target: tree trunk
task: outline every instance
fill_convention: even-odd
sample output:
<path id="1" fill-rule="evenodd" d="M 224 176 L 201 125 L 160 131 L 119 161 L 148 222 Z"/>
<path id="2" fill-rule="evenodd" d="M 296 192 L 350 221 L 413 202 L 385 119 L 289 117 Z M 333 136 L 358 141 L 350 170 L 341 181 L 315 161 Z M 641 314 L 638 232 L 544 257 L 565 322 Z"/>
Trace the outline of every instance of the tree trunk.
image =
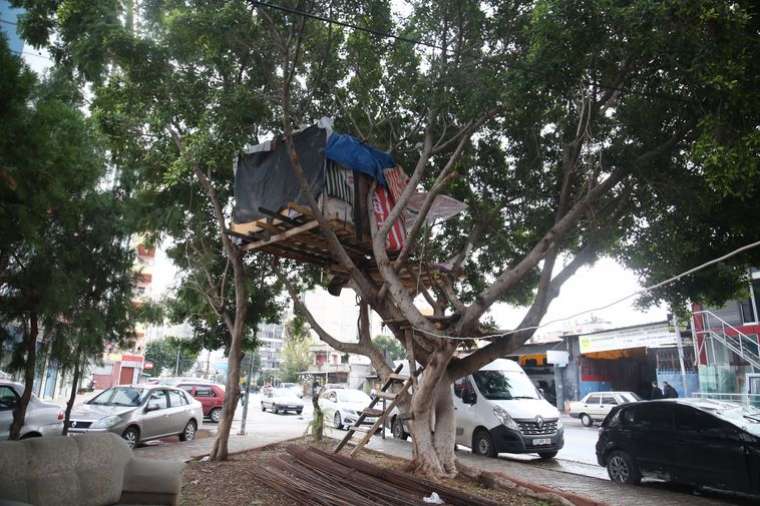
<path id="1" fill-rule="evenodd" d="M 455 420 L 450 376 L 445 371 L 451 357 L 450 350 L 434 351 L 429 358 L 427 367 L 419 379 L 417 389 L 412 396 L 411 407 L 412 419 L 407 423 L 413 444 L 413 456 L 410 468 L 416 474 L 433 478 L 452 477 L 457 474 L 454 452 Z"/>
<path id="2" fill-rule="evenodd" d="M 320 409 L 318 403 L 320 389 L 312 388 L 313 418 L 311 424 L 311 434 L 315 441 L 321 441 L 323 436 L 324 422 L 323 414 Z"/>
<path id="3" fill-rule="evenodd" d="M 13 414 L 13 421 L 10 430 L 9 440 L 18 440 L 21 435 L 21 430 L 24 424 L 27 406 L 31 398 L 36 364 L 36 346 L 39 329 L 38 328 L 37 314 L 31 313 L 29 331 L 25 339 L 26 353 L 26 358 L 24 380 L 24 389 L 18 405 Z"/>
<path id="4" fill-rule="evenodd" d="M 70 395 L 66 405 L 62 434 L 64 436 L 68 435 L 68 431 L 70 416 L 76 396 L 80 379 L 81 371 L 81 364 L 82 358 L 78 357 L 75 364 Z"/>
<path id="5" fill-rule="evenodd" d="M 209 457 L 211 460 L 218 461 L 227 460 L 229 451 L 228 448 L 228 442 L 231 431 L 231 428 L 237 404 L 240 397 L 240 372 L 242 335 L 232 336 L 232 344 L 228 359 L 228 372 L 227 376 L 225 397 L 223 405 L 222 416 L 218 425 L 217 436 L 211 453 Z"/>

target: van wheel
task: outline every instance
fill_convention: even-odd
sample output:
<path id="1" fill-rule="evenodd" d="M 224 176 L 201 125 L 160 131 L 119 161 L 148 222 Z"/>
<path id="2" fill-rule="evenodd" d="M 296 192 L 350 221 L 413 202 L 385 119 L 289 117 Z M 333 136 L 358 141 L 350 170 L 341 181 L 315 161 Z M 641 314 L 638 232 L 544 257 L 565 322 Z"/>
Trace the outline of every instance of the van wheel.
<path id="1" fill-rule="evenodd" d="M 496 457 L 497 453 L 496 453 L 492 438 L 489 432 L 484 429 L 479 429 L 473 437 L 473 444 L 472 448 L 473 452 L 479 455 L 490 457 Z"/>
<path id="2" fill-rule="evenodd" d="M 212 422 L 217 423 L 221 422 L 220 421 L 222 412 L 221 408 L 215 408 L 210 412 L 209 416 Z"/>
<path id="3" fill-rule="evenodd" d="M 544 452 L 538 452 L 540 459 L 544 460 L 553 459 L 558 453 L 558 451 L 546 451 Z"/>
<path id="4" fill-rule="evenodd" d="M 584 413 L 585 414 L 581 414 L 580 419 L 581 422 L 583 426 L 587 427 L 591 427 L 593 425 L 593 421 L 592 419 L 589 415 Z"/>
<path id="5" fill-rule="evenodd" d="M 393 417 L 392 428 L 392 434 L 395 439 L 407 440 L 409 434 L 404 430 L 403 423 L 399 416 Z"/>
<path id="6" fill-rule="evenodd" d="M 641 479 L 641 475 L 637 466 L 632 457 L 623 451 L 614 451 L 607 457 L 607 468 L 610 479 L 614 482 L 622 484 L 636 485 L 640 483 Z"/>
<path id="7" fill-rule="evenodd" d="M 262 412 L 266 412 L 266 408 L 263 402 L 261 404 L 261 410 Z"/>
<path id="8" fill-rule="evenodd" d="M 340 413 L 336 411 L 334 416 L 333 423 L 334 428 L 338 429 L 339 430 L 343 430 L 343 426 L 341 417 Z"/>

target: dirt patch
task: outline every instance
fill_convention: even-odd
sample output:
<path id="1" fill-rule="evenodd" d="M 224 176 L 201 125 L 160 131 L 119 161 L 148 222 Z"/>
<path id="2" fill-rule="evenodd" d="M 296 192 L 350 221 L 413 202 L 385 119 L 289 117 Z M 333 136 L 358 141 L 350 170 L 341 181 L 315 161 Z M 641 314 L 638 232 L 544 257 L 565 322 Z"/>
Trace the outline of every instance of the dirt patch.
<path id="1" fill-rule="evenodd" d="M 197 461 L 188 463 L 184 470 L 181 505 L 186 506 L 206 505 L 247 506 L 261 505 L 272 506 L 292 506 L 293 501 L 269 488 L 260 484 L 255 475 L 255 466 L 251 465 L 265 463 L 273 457 L 286 455 L 285 447 L 291 444 L 315 446 L 326 451 L 332 451 L 335 442 L 316 443 L 305 439 L 301 439 L 233 455 L 227 462 L 207 462 Z M 475 481 L 465 477 L 441 480 L 440 483 L 467 493 L 493 500 L 505 505 L 528 506 L 535 506 L 547 504 L 541 501 L 512 492 L 485 489 Z M 359 458 L 380 467 L 402 470 L 408 461 L 369 450 L 364 450 L 359 453 Z"/>

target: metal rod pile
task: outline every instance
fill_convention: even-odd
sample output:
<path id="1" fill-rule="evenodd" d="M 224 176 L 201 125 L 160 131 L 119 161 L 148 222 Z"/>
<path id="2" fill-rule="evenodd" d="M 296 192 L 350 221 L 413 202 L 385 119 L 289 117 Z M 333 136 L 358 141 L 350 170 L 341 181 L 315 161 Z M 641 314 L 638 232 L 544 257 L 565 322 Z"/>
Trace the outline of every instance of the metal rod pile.
<path id="1" fill-rule="evenodd" d="M 366 462 L 324 452 L 317 449 L 291 445 L 287 447 L 288 455 L 273 457 L 264 465 L 257 465 L 256 475 L 260 484 L 268 487 L 289 498 L 298 505 L 351 506 L 416 506 L 424 504 L 423 498 L 436 491 L 445 503 L 454 506 L 498 506 L 496 502 L 469 495 L 452 488 L 397 472 L 375 466 Z"/>

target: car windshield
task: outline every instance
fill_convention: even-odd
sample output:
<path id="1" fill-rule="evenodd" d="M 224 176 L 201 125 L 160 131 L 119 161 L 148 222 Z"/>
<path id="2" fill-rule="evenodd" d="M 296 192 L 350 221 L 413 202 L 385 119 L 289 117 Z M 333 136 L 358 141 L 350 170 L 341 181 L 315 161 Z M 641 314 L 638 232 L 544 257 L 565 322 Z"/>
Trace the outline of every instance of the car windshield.
<path id="1" fill-rule="evenodd" d="M 283 397 L 288 397 L 293 396 L 293 391 L 288 388 L 277 388 L 273 390 L 273 394 L 274 396 Z"/>
<path id="2" fill-rule="evenodd" d="M 103 392 L 88 402 L 88 404 L 99 405 L 136 407 L 142 403 L 148 390 L 140 388 L 130 387 L 114 387 Z"/>
<path id="3" fill-rule="evenodd" d="M 503 371 L 487 370 L 485 371 L 479 371 L 473 374 L 475 382 L 479 390 L 484 397 L 490 400 L 535 399 L 540 398 L 537 390 L 525 373 L 518 371 Z"/>
<path id="4" fill-rule="evenodd" d="M 338 400 L 342 402 L 359 403 L 370 403 L 371 399 L 368 395 L 363 392 L 356 390 L 342 390 L 337 392 Z"/>

